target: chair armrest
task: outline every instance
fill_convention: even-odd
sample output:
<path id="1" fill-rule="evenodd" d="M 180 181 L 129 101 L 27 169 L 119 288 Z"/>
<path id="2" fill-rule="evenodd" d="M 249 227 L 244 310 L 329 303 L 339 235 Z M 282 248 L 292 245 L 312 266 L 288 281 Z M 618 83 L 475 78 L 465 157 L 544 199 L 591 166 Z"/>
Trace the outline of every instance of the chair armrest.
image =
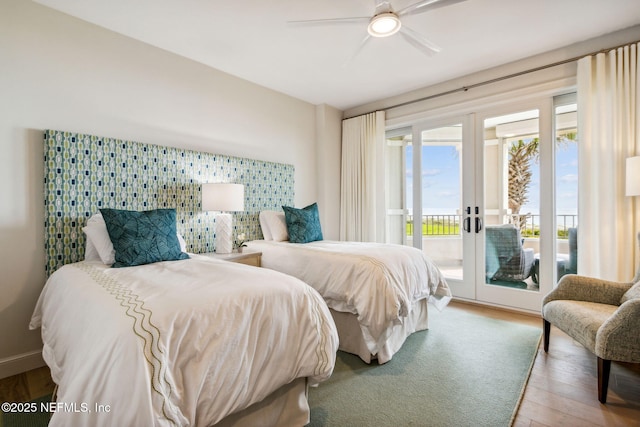
<path id="1" fill-rule="evenodd" d="M 640 299 L 636 298 L 625 302 L 616 311 L 600 328 L 597 333 L 596 338 L 595 352 L 600 358 L 625 362 L 640 363 L 640 340 L 638 340 L 638 331 L 640 331 Z"/>
<path id="2" fill-rule="evenodd" d="M 562 277 L 558 283 L 557 287 L 544 297 L 543 301 L 543 305 L 554 300 L 574 300 L 591 302 L 614 305 L 620 305 L 620 300 L 623 295 L 632 285 L 632 283 L 627 283 L 610 281 L 584 276 L 570 274 Z"/>

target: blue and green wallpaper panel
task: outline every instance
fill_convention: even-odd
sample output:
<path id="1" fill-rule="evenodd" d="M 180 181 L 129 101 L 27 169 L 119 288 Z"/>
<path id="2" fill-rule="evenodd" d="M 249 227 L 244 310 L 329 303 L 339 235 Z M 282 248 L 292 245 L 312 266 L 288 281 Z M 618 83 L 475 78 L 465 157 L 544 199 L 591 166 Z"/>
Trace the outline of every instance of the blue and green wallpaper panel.
<path id="1" fill-rule="evenodd" d="M 212 252 L 214 248 L 215 213 L 201 212 L 201 184 L 211 182 L 243 183 L 245 187 L 245 211 L 234 214 L 235 234 L 245 233 L 248 240 L 262 238 L 258 217 L 260 210 L 279 210 L 282 205 L 294 205 L 294 166 L 290 165 L 188 150 L 63 131 L 47 130 L 44 134 L 45 187 L 44 191 L 46 268 L 48 275 L 64 264 L 80 261 L 84 258 L 85 236 L 82 230 L 90 216 L 103 207 L 132 210 L 147 210 L 159 208 L 175 208 L 177 212 L 177 228 L 187 241 L 187 251 L 194 253 Z"/>

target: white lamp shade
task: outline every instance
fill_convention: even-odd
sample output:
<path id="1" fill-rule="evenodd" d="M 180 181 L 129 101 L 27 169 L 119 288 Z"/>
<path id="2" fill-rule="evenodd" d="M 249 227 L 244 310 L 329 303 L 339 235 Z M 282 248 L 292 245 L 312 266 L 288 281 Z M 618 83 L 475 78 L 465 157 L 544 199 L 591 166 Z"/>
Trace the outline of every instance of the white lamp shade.
<path id="1" fill-rule="evenodd" d="M 640 195 L 640 155 L 635 157 L 631 157 L 626 159 L 626 196 L 636 196 Z"/>
<path id="2" fill-rule="evenodd" d="M 242 184 L 220 183 L 206 183 L 202 185 L 202 211 L 224 211 L 228 212 L 244 210 L 244 187 Z"/>

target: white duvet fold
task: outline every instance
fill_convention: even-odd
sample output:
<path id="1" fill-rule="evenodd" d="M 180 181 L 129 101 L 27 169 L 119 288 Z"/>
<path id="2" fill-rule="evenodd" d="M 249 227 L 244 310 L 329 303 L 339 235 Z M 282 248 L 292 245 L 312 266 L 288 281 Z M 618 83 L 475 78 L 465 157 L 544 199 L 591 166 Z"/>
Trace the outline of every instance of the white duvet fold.
<path id="1" fill-rule="evenodd" d="M 80 405 L 84 403 L 90 409 L 109 406 L 109 412 L 89 411 L 62 411 L 54 413 L 50 425 L 211 425 L 225 417 L 263 399 L 273 391 L 299 377 L 308 377 L 311 384 L 324 381 L 332 374 L 338 343 L 337 333 L 328 309 L 316 291 L 297 279 L 272 271 L 193 255 L 191 260 L 163 262 L 143 266 L 114 269 L 95 263 L 80 263 L 64 266 L 50 277 L 40 297 L 30 324 L 31 328 L 42 327 L 43 354 L 58 387 L 57 402 Z"/>
<path id="2" fill-rule="evenodd" d="M 292 275 L 309 284 L 321 294 L 329 307 L 335 310 L 356 314 L 368 347 L 374 356 L 389 336 L 392 326 L 401 322 L 408 314 L 415 301 L 432 297 L 450 299 L 451 292 L 442 274 L 435 264 L 418 249 L 400 245 L 352 242 L 322 241 L 300 244 L 260 240 L 249 242 L 249 249 L 262 252 L 262 266 Z"/>

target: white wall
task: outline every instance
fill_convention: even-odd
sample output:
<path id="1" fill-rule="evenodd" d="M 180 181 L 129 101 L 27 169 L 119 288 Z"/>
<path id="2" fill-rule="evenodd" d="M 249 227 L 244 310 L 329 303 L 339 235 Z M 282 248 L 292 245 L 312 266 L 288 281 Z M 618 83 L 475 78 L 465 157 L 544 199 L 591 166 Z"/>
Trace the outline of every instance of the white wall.
<path id="1" fill-rule="evenodd" d="M 332 152 L 317 160 L 316 137 L 321 133 L 326 147 L 339 147 L 340 141 L 334 130 L 340 123 L 341 113 L 328 107 L 322 122 L 317 125 L 315 106 L 245 81 L 24 0 L 0 0 L 0 214 L 0 378 L 38 366 L 41 346 L 39 331 L 28 331 L 28 323 L 38 296 L 44 284 L 43 183 L 43 129 L 59 129 L 244 157 L 295 164 L 295 205 L 303 206 L 317 200 L 319 183 L 326 172 L 331 178 L 320 190 L 326 195 L 335 191 L 332 171 L 339 170 L 339 158 Z M 324 226 L 328 235 L 334 234 L 331 221 Z"/>
<path id="2" fill-rule="evenodd" d="M 323 237 L 328 240 L 339 240 L 340 200 L 341 156 L 342 111 L 326 105 L 317 105 L 316 110 L 316 116 L 317 130 L 316 134 L 318 174 L 323 179 L 318 179 L 317 184 L 318 195 L 317 199 L 320 211 L 320 218 L 323 231 Z"/>
<path id="3" fill-rule="evenodd" d="M 374 111 L 387 109 L 386 118 L 388 123 L 395 127 L 425 117 L 433 118 L 432 112 L 440 110 L 444 111 L 447 107 L 468 103 L 481 103 L 495 95 L 544 84 L 563 80 L 570 82 L 575 79 L 577 63 L 573 62 L 532 73 L 463 91 L 458 91 L 462 88 L 543 66 L 577 57 L 581 57 L 603 49 L 607 49 L 640 40 L 640 24 L 629 28 L 561 48 L 556 50 L 492 68 L 435 85 L 419 89 L 352 108 L 344 112 L 344 117 L 348 118 Z M 452 94 L 417 102 L 413 101 L 451 91 L 457 91 Z M 395 108 L 391 107 L 402 103 L 410 104 Z"/>

